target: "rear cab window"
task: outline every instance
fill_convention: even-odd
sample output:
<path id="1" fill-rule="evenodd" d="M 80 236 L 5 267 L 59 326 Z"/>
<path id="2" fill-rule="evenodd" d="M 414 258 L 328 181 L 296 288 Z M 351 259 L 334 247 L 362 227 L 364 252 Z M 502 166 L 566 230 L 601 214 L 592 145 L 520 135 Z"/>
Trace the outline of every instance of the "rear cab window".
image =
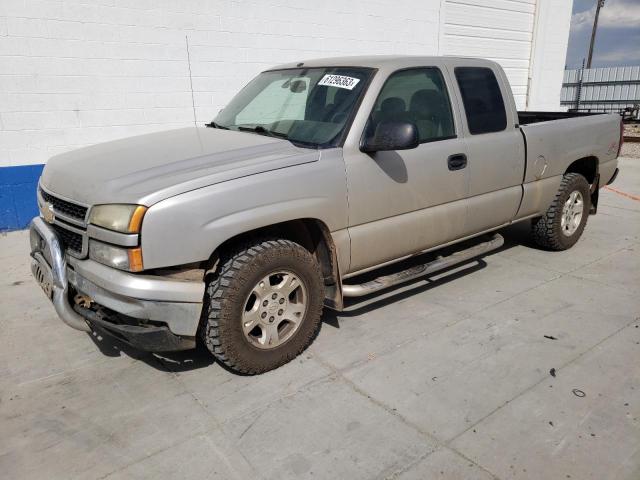
<path id="1" fill-rule="evenodd" d="M 378 124 L 382 122 L 410 122 L 416 125 L 418 131 L 420 143 L 424 143 L 456 137 L 451 105 L 443 76 L 438 68 L 432 67 L 421 67 L 402 70 L 392 73 L 386 81 L 379 94 L 369 118 L 366 130 L 366 136 L 372 136 Z"/>
<path id="2" fill-rule="evenodd" d="M 473 135 L 502 131 L 506 129 L 507 121 L 505 106 L 498 82 L 493 71 L 489 68 L 483 67 L 455 67 L 455 75 L 463 101 L 469 132 Z"/>

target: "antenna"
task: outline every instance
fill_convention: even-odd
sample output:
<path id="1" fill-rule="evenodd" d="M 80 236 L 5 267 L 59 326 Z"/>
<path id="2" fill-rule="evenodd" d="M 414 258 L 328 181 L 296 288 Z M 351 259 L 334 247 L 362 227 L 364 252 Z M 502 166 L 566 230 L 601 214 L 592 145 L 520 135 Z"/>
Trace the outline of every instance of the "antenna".
<path id="1" fill-rule="evenodd" d="M 591 68 L 592 58 L 597 28 L 600 9 L 604 6 L 605 0 L 596 0 L 597 2 L 596 10 L 595 15 L 592 31 L 589 50 L 588 55 L 586 68 L 589 69 Z"/>
<path id="2" fill-rule="evenodd" d="M 189 36 L 185 35 L 186 48 L 189 74 L 190 87 L 191 93 L 193 116 L 194 126 L 198 127 L 197 126 L 196 119 L 196 115 L 194 95 L 191 66 L 189 48 L 188 37 Z"/>

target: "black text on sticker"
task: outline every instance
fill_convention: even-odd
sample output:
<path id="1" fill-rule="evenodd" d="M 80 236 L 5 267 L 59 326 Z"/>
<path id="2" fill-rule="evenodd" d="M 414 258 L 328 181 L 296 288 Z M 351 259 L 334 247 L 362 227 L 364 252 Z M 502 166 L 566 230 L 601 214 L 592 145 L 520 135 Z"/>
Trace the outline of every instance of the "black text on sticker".
<path id="1" fill-rule="evenodd" d="M 318 83 L 318 85 L 323 86 L 330 86 L 352 90 L 356 86 L 360 79 L 352 77 L 339 75 L 326 74 Z"/>

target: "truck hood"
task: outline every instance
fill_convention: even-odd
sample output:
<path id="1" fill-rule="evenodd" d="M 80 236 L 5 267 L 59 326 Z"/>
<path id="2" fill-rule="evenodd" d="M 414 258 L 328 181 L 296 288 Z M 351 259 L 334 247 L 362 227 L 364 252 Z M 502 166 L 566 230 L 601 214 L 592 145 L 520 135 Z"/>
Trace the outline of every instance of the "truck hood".
<path id="1" fill-rule="evenodd" d="M 159 201 L 187 191 L 246 176 L 319 160 L 319 151 L 300 148 L 285 140 L 249 133 L 207 128 L 190 127 L 132 137 L 91 146 L 53 157 L 46 165 L 40 181 L 43 187 L 53 193 L 87 205 L 106 203 L 130 203 L 150 206 Z"/>

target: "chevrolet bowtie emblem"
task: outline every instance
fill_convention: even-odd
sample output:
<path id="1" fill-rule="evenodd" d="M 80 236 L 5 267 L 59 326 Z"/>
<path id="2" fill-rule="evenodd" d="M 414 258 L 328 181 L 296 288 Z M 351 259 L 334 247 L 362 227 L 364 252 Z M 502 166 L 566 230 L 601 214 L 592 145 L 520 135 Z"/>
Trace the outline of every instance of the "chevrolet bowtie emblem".
<path id="1" fill-rule="evenodd" d="M 42 216 L 45 221 L 51 224 L 53 224 L 55 219 L 55 215 L 54 211 L 53 206 L 50 202 L 45 202 L 42 209 Z"/>

